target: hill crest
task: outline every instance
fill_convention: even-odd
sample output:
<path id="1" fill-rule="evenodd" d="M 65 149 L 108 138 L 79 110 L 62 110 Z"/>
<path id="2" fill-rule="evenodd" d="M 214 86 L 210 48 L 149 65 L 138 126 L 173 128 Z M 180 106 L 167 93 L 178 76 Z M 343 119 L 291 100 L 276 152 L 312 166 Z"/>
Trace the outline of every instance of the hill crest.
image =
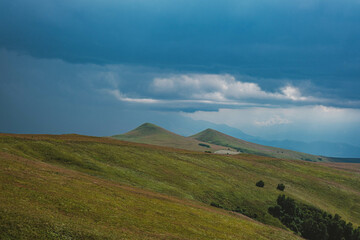
<path id="1" fill-rule="evenodd" d="M 170 147 L 189 150 L 196 151 L 202 151 L 200 152 L 209 151 L 214 152 L 218 150 L 224 150 L 228 148 L 207 143 L 191 138 L 182 136 L 167 130 L 154 124 L 150 123 L 144 123 L 138 127 L 124 134 L 116 135 L 112 136 L 112 138 L 127 141 L 154 145 Z"/>
<path id="2" fill-rule="evenodd" d="M 163 134 L 175 135 L 180 136 L 165 129 L 161 127 L 151 123 L 144 123 L 138 127 L 124 134 L 123 135 L 135 137 L 148 136 L 150 135 Z"/>
<path id="3" fill-rule="evenodd" d="M 208 138 L 216 136 L 221 136 L 234 138 L 235 140 L 235 138 L 231 136 L 218 131 L 210 128 L 208 128 L 194 135 L 190 136 L 192 138 L 196 138 L 194 139 L 201 138 Z"/>
<path id="4" fill-rule="evenodd" d="M 285 149 L 267 146 L 245 141 L 231 136 L 210 128 L 189 137 L 201 141 L 235 149 L 240 152 L 271 157 L 289 159 L 293 159 L 311 161 L 328 161 L 327 158 L 309 154 Z"/>

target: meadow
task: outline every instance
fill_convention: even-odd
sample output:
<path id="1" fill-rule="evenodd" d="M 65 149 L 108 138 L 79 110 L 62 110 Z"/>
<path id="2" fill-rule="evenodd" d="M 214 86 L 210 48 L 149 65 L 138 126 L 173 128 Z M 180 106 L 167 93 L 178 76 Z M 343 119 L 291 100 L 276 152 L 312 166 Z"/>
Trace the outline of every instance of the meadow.
<path id="1" fill-rule="evenodd" d="M 345 221 L 350 221 L 356 226 L 360 226 L 360 174 L 352 169 L 360 168 L 356 163 L 350 170 L 332 165 L 293 160 L 284 160 L 247 154 L 242 154 L 231 156 L 219 155 L 127 142 L 106 138 L 91 137 L 76 135 L 18 135 L 0 134 L 0 144 L 2 171 L 2 189 L 7 191 L 2 194 L 2 215 L 9 220 L 2 220 L 2 227 L 7 222 L 14 222 L 14 226 L 7 227 L 11 230 L 23 216 L 41 218 L 34 213 L 27 213 L 26 206 L 32 211 L 44 210 L 54 217 L 54 224 L 67 221 L 58 219 L 51 209 L 56 201 L 69 207 L 68 212 L 63 215 L 72 214 L 72 203 L 65 203 L 69 196 L 77 196 L 80 204 L 73 206 L 75 212 L 87 211 L 91 203 L 92 208 L 97 208 L 107 201 L 97 200 L 90 195 L 103 190 L 97 199 L 112 197 L 119 199 L 111 192 L 122 191 L 125 186 L 133 191 L 142 191 L 166 198 L 176 199 L 177 212 L 168 206 L 163 206 L 163 215 L 168 216 L 171 211 L 183 230 L 163 230 L 163 234 L 173 232 L 177 237 L 184 236 L 182 232 L 192 228 L 188 223 L 194 220 L 190 216 L 200 221 L 200 215 L 209 214 L 206 221 L 195 226 L 211 225 L 210 215 L 214 212 L 213 219 L 218 218 L 219 211 L 234 220 L 223 220 L 229 224 L 227 227 L 233 226 L 239 217 L 229 210 L 241 208 L 257 216 L 255 220 L 273 226 L 271 231 L 281 231 L 277 228 L 287 229 L 279 220 L 268 213 L 268 208 L 274 205 L 279 194 L 285 194 L 303 203 L 317 207 L 332 214 L 339 214 Z M 74 185 L 58 185 L 64 176 L 53 173 L 61 169 L 82 178 Z M 103 229 L 91 228 L 92 223 L 88 222 L 73 231 L 87 233 L 95 230 L 100 234 L 104 234 Z M 155 211 L 162 201 L 153 205 L 144 200 L 138 207 L 139 211 Z M 206 212 L 193 215 L 187 204 L 199 206 Z M 147 229 L 144 222 L 143 228 L 157 233 L 162 232 L 157 227 L 148 225 Z M 100 207 L 105 213 L 98 213 L 108 221 L 106 214 L 116 211 Z M 276 187 L 280 182 L 286 185 L 285 192 L 280 192 Z M 254 183 L 262 179 L 265 183 L 264 188 L 257 188 Z M 224 209 L 210 207 L 211 202 L 221 205 Z M 208 230 L 203 232 L 196 230 L 199 235 L 206 239 L 206 232 L 212 231 Z M 221 229 L 213 230 L 219 235 L 226 227 L 225 222 Z M 37 165 L 53 168 L 58 170 L 42 170 Z M 237 227 L 226 232 L 236 234 Z M 170 221 L 165 217 L 157 223 L 162 226 L 161 221 Z M 180 217 L 183 211 L 189 211 L 186 216 Z M 246 219 L 255 224 L 266 227 L 260 223 Z M 40 199 L 38 204 L 31 203 L 35 199 Z M 231 239 L 231 236 L 222 236 L 221 239 Z M 126 210 L 137 209 L 136 204 Z M 88 217 L 86 214 L 74 221 Z M 127 196 L 127 192 L 122 194 L 120 198 Z M 248 230 L 249 234 L 255 234 L 253 230 Z M 243 239 L 252 238 L 244 234 Z M 13 188 L 16 182 L 20 188 Z M 33 187 L 20 187 L 29 184 Z M 76 228 L 75 224 L 66 225 Z M 34 176 L 28 172 L 37 172 Z M 47 199 L 53 195 L 58 197 Z M 28 220 L 29 225 L 34 220 Z M 272 239 L 282 239 L 277 236 Z M 108 187 L 101 187 L 106 183 Z M 129 226 L 136 224 L 129 222 Z M 118 210 L 120 215 L 123 210 Z M 47 216 L 44 212 L 41 216 Z M 271 236 L 267 233 L 263 236 Z M 290 239 L 287 235 L 284 239 Z M 215 225 L 221 227 L 220 223 Z"/>

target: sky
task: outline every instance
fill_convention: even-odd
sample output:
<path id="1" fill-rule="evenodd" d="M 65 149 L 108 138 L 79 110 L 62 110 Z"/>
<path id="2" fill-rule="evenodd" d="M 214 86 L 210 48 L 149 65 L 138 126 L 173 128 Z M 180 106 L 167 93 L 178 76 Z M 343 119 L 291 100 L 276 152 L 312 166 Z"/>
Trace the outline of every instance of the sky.
<path id="1" fill-rule="evenodd" d="M 121 0 L 71 0 L 56 1 L 48 0 L 1 0 L 0 8 L 0 132 L 21 133 L 75 133 L 100 136 L 107 136 L 125 132 L 144 122 L 161 123 L 164 127 L 178 125 L 184 130 L 177 128 L 178 133 L 186 135 L 200 121 L 227 125 L 251 135 L 270 140 L 285 140 L 342 142 L 360 147 L 360 0 L 258 0 L 218 0 Z"/>

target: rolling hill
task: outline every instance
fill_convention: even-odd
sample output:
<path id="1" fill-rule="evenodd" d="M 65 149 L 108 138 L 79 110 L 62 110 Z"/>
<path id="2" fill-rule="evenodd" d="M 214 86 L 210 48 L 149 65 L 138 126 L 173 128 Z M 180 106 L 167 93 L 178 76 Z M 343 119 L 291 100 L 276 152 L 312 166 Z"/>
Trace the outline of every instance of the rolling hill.
<path id="1" fill-rule="evenodd" d="M 155 145 L 196 151 L 225 152 L 220 150 L 225 150 L 230 149 L 231 152 L 239 152 L 271 157 L 288 159 L 312 161 L 316 162 L 323 161 L 325 162 L 330 161 L 335 161 L 335 158 L 331 159 L 325 157 L 308 154 L 285 149 L 277 148 L 253 143 L 232 137 L 212 129 L 207 129 L 199 133 L 189 137 L 186 137 L 176 134 L 158 126 L 150 123 L 145 123 L 135 129 L 123 134 L 111 136 L 114 138 L 120 140 Z"/>
<path id="2" fill-rule="evenodd" d="M 227 156 L 121 141 L 115 139 L 92 137 L 77 135 L 22 135 L 0 134 L 1 187 L 0 216 L 0 232 L 12 237 L 23 232 L 45 239 L 49 236 L 67 235 L 82 239 L 112 238 L 107 232 L 115 231 L 114 237 L 140 239 L 172 238 L 177 239 L 186 238 L 207 239 L 211 238 L 232 239 L 290 239 L 295 237 L 274 227 L 270 229 L 264 225 L 249 226 L 245 218 L 226 210 L 241 208 L 247 215 L 256 216 L 254 224 L 259 222 L 286 229 L 279 220 L 268 213 L 268 208 L 274 205 L 278 195 L 284 193 L 298 201 L 324 210 L 332 214 L 338 213 L 345 221 L 350 221 L 356 226 L 360 226 L 360 164 L 352 164 L 350 169 L 336 163 L 317 163 L 277 159 L 268 157 L 243 154 Z M 277 183 L 285 183 L 285 193 L 276 189 Z M 260 179 L 265 182 L 265 188 L 259 188 L 254 185 Z M 211 202 L 221 205 L 225 210 L 210 207 Z M 263 227 L 263 234 L 256 230 L 259 226 Z"/>
<path id="3" fill-rule="evenodd" d="M 215 208 L 201 202 L 148 191 L 135 181 L 130 185 L 121 171 L 121 163 L 109 164 L 113 153 L 120 157 L 124 153 L 131 154 L 123 158 L 139 163 L 133 153 L 150 150 L 149 154 L 156 156 L 161 151 L 174 151 L 174 149 L 166 149 L 106 139 L 76 135 L 6 135 L 0 135 L 0 184 L 1 188 L 0 201 L 0 239 L 7 239 L 250 239 L 298 239 L 300 238 L 287 231 L 262 224 L 239 214 Z M 123 170 L 128 169 L 130 175 L 135 176 L 131 169 L 125 163 Z M 152 182 L 161 189 L 165 184 Z M 116 175 L 123 176 L 122 180 L 113 177 Z"/>
<path id="4" fill-rule="evenodd" d="M 133 130 L 124 134 L 115 135 L 111 137 L 116 139 L 133 142 L 150 144 L 155 145 L 177 148 L 190 150 L 197 151 L 210 151 L 212 152 L 223 149 L 228 149 L 225 147 L 216 145 L 203 142 L 195 139 L 184 137 L 180 135 L 174 133 L 160 127 L 154 124 L 149 123 L 145 123 Z"/>
<path id="5" fill-rule="evenodd" d="M 329 159 L 325 157 L 308 154 L 294 151 L 290 150 L 261 145 L 249 142 L 239 139 L 233 137 L 217 131 L 212 129 L 207 129 L 190 137 L 197 140 L 209 143 L 227 147 L 233 148 L 243 153 L 255 154 L 256 155 L 267 156 L 276 158 L 289 159 L 303 160 L 317 162 L 325 161 L 329 161 Z"/>
<path id="6" fill-rule="evenodd" d="M 0 152 L 0 182 L 1 186 L 0 203 L 0 239 L 125 239 L 265 239 L 300 239 L 289 232 L 258 223 L 238 214 L 234 214 L 193 201 L 179 199 L 106 180 L 50 164 Z"/>

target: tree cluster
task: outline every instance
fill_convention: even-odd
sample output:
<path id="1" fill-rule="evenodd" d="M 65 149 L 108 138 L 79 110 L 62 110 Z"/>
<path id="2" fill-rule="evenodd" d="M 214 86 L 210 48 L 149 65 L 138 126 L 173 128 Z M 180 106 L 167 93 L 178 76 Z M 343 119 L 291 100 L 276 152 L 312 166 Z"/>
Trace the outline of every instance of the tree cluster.
<path id="1" fill-rule="evenodd" d="M 269 213 L 275 217 L 280 219 L 282 223 L 296 233 L 300 234 L 303 237 L 310 240 L 360 240 L 360 227 L 355 229 L 351 223 L 346 223 L 338 214 L 332 215 L 324 211 L 309 205 L 296 203 L 295 200 L 289 197 L 285 197 L 285 195 L 279 195 L 277 201 L 277 205 L 268 209 Z"/>

